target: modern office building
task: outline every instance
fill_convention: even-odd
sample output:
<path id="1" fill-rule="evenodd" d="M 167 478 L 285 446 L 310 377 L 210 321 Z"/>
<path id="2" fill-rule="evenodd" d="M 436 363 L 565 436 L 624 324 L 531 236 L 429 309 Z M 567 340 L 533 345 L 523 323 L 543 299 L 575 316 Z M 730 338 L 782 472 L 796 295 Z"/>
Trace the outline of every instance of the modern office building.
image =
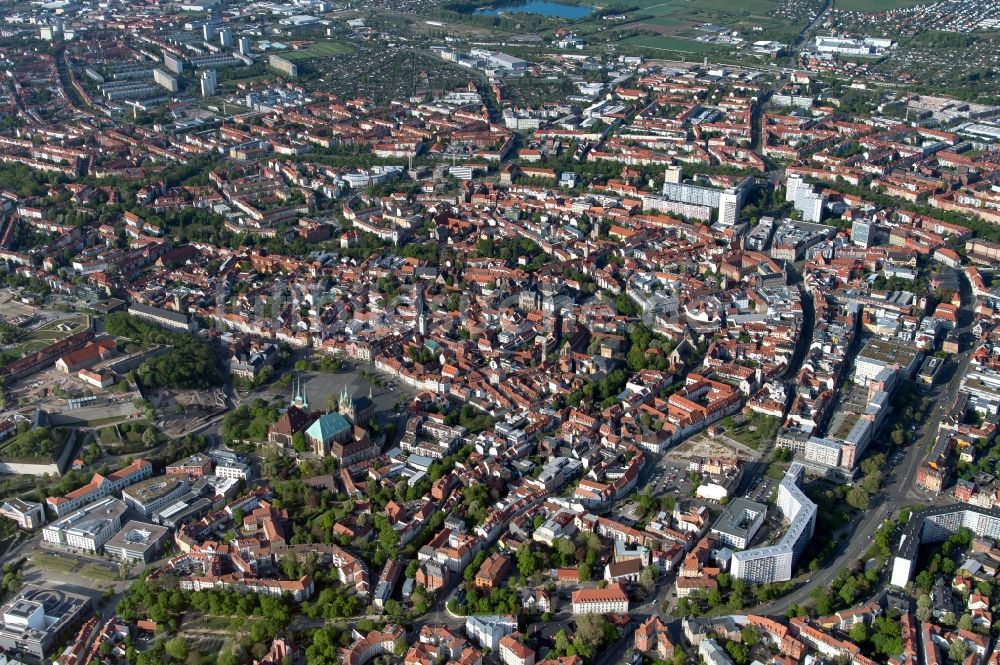
<path id="1" fill-rule="evenodd" d="M 170 533 L 169 529 L 165 527 L 132 520 L 128 522 L 123 528 L 105 543 L 104 548 L 108 555 L 121 560 L 134 563 L 147 564 L 156 559 Z"/>
<path id="2" fill-rule="evenodd" d="M 860 219 L 852 221 L 851 232 L 851 242 L 861 247 L 867 248 L 879 245 L 888 242 L 889 237 L 888 228 L 879 224 L 872 220 Z"/>
<path id="3" fill-rule="evenodd" d="M 800 486 L 806 470 L 801 463 L 795 462 L 789 468 L 779 485 L 777 505 L 789 528 L 776 544 L 734 553 L 731 559 L 730 572 L 733 577 L 754 584 L 767 584 L 791 579 L 794 565 L 813 536 L 815 526 L 817 507 L 804 493 Z"/>
<path id="4" fill-rule="evenodd" d="M 242 462 L 230 460 L 227 460 L 220 463 L 216 466 L 215 473 L 219 477 L 237 480 L 248 480 L 253 476 L 252 467 L 248 464 Z"/>
<path id="5" fill-rule="evenodd" d="M 93 552 L 98 552 L 107 540 L 120 530 L 122 517 L 128 508 L 124 502 L 112 497 L 107 497 L 53 522 L 43 528 L 43 539 L 47 542 L 61 546 Z"/>
<path id="6" fill-rule="evenodd" d="M 178 474 L 173 474 L 149 479 L 125 489 L 122 494 L 124 502 L 144 517 L 148 517 L 161 508 L 170 504 L 188 492 L 188 482 L 186 477 Z"/>
<path id="7" fill-rule="evenodd" d="M 22 660 L 30 662 L 42 662 L 50 657 L 57 639 L 67 637 L 68 629 L 74 626 L 90 606 L 90 601 L 87 597 L 72 593 L 58 586 L 41 587 L 28 584 L 0 607 L 0 648 L 13 660 Z"/>

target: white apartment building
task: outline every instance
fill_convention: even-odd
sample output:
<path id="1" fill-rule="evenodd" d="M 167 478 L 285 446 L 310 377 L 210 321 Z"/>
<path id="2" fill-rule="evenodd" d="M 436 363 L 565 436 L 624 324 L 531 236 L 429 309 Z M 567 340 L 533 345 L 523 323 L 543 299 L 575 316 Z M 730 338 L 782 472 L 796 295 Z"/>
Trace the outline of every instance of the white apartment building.
<path id="1" fill-rule="evenodd" d="M 516 617 L 508 615 L 490 615 L 488 616 L 470 616 L 466 618 L 465 630 L 469 638 L 484 648 L 488 648 L 495 653 L 499 648 L 500 639 L 517 631 L 517 622 Z"/>
<path id="2" fill-rule="evenodd" d="M 731 561 L 731 573 L 734 578 L 744 580 L 753 584 L 767 584 L 791 579 L 794 564 L 811 539 L 815 528 L 817 506 L 802 491 L 800 486 L 806 468 L 798 462 L 792 464 L 779 485 L 777 505 L 783 517 L 789 524 L 787 531 L 775 545 L 751 549 L 733 554 Z"/>

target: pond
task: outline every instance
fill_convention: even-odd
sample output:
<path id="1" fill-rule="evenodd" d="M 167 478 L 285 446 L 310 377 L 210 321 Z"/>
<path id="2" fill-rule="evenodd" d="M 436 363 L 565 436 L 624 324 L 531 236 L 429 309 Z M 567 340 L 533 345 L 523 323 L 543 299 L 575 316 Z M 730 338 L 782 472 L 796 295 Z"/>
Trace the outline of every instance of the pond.
<path id="1" fill-rule="evenodd" d="M 494 6 L 475 10 L 474 14 L 483 15 L 497 15 L 514 13 L 533 14 L 575 20 L 589 15 L 594 12 L 594 7 L 583 5 L 574 5 L 564 4 L 547 0 L 526 0 L 528 1 L 499 2 Z"/>

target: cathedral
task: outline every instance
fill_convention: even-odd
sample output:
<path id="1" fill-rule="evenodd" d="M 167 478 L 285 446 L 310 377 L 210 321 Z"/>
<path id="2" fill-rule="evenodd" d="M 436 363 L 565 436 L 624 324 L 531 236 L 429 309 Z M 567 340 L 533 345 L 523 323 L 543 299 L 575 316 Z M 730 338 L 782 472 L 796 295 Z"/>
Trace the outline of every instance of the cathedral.
<path id="1" fill-rule="evenodd" d="M 338 413 L 353 424 L 366 427 L 370 420 L 374 419 L 375 413 L 375 407 L 369 388 L 369 396 L 363 396 L 354 398 L 345 384 L 338 399 Z"/>

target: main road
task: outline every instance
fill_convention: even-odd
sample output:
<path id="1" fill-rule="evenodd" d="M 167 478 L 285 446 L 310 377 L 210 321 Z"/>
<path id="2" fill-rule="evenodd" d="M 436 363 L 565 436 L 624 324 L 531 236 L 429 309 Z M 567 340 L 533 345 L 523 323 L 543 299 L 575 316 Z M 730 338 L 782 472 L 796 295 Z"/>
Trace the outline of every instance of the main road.
<path id="1" fill-rule="evenodd" d="M 923 458 L 937 436 L 939 424 L 955 401 L 970 362 L 973 349 L 969 348 L 956 355 L 950 363 L 953 371 L 948 381 L 935 387 L 927 396 L 931 405 L 928 417 L 917 431 L 919 436 L 909 447 L 900 462 L 889 469 L 883 489 L 874 502 L 852 529 L 850 539 L 836 549 L 836 558 L 818 570 L 802 585 L 780 599 L 756 608 L 758 613 L 781 614 L 793 605 L 800 605 L 807 601 L 815 589 L 828 587 L 840 572 L 862 557 L 870 546 L 874 534 L 885 519 L 905 507 L 919 503 L 928 504 L 938 500 L 938 495 L 924 493 L 916 487 L 916 475 Z M 963 275 L 960 279 L 962 303 L 958 333 L 965 338 L 972 322 L 971 297 L 968 284 Z"/>

